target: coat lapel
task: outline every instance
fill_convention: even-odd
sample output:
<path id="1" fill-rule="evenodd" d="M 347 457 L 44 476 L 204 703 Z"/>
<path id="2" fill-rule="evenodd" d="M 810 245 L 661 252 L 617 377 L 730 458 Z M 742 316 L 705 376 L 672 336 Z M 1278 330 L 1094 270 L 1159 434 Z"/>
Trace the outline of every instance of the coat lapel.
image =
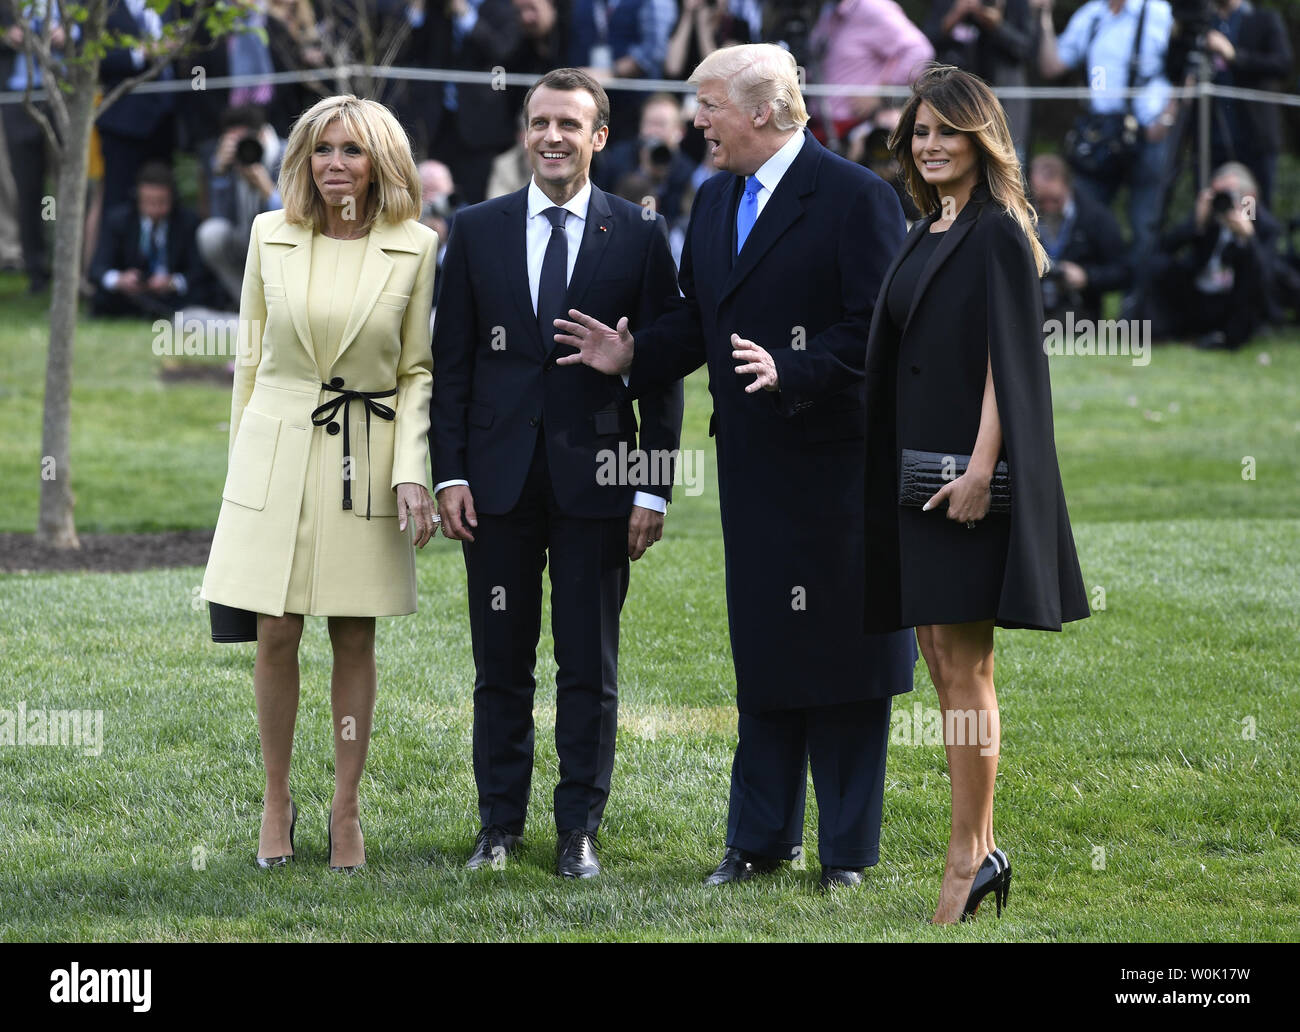
<path id="1" fill-rule="evenodd" d="M 522 326 L 532 328 L 527 331 L 537 347 L 541 348 L 540 330 L 537 325 L 537 315 L 533 305 L 529 281 L 527 261 L 527 207 L 528 185 L 513 194 L 510 203 L 501 210 L 506 221 L 502 239 L 506 240 L 504 280 L 514 300 Z"/>
<path id="2" fill-rule="evenodd" d="M 419 254 L 419 249 L 411 239 L 409 233 L 403 225 L 383 222 L 373 226 L 369 235 L 359 279 L 343 334 L 333 364 L 337 363 L 363 327 L 386 284 L 395 261 L 387 252 L 392 251 Z"/>
<path id="3" fill-rule="evenodd" d="M 285 221 L 267 238 L 267 244 L 283 244 L 290 245 L 281 260 L 281 282 L 285 288 L 287 309 L 298 339 L 305 348 L 311 360 L 315 363 L 315 347 L 310 332 L 309 321 L 307 317 L 307 297 L 312 251 L 312 227 L 291 224 Z"/>
<path id="4" fill-rule="evenodd" d="M 806 197 L 814 191 L 817 166 L 821 159 L 821 146 L 806 129 L 804 144 L 760 213 L 724 284 L 720 301 L 737 288 L 792 224 L 803 215 L 807 203 Z M 734 216 L 725 227 L 728 251 L 734 246 Z"/>
<path id="5" fill-rule="evenodd" d="M 582 309 L 581 303 L 595 273 L 600 267 L 615 225 L 608 199 L 604 192 L 592 184 L 584 230 L 573 272 L 566 290 L 566 309 Z M 549 354 L 561 346 L 550 340 L 543 342 L 543 351 Z"/>
<path id="6" fill-rule="evenodd" d="M 889 287 L 898 269 L 907 256 L 918 244 L 923 233 L 927 232 L 933 220 L 934 216 L 927 216 L 916 223 L 905 239 L 902 246 L 883 275 L 881 285 L 873 311 L 868 338 L 869 342 L 875 340 L 879 325 L 887 306 L 887 298 Z"/>
<path id="7" fill-rule="evenodd" d="M 951 227 L 943 233 L 943 237 L 923 268 L 914 290 L 909 307 L 908 320 L 909 324 L 927 287 L 940 267 L 952 254 L 973 225 L 982 207 L 981 202 L 973 195 Z M 929 232 L 929 227 L 935 219 L 931 216 L 926 221 L 924 232 Z"/>

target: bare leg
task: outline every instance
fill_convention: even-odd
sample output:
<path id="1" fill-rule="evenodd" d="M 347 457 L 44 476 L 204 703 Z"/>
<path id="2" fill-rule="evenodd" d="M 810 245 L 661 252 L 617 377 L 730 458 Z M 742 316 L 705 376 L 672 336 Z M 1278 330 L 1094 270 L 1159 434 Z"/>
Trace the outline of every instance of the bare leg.
<path id="1" fill-rule="evenodd" d="M 972 623 L 918 628 L 918 640 L 938 694 L 944 721 L 945 743 L 952 793 L 952 812 L 949 844 L 939 902 L 932 920 L 936 923 L 951 923 L 959 920 L 974 877 L 985 857 L 993 850 L 992 813 L 1000 740 L 1000 724 L 993 678 L 993 621 Z"/>
<path id="2" fill-rule="evenodd" d="M 254 671 L 254 684 L 265 776 L 264 808 L 257 855 L 263 857 L 292 855 L 289 834 L 291 815 L 289 778 L 293 737 L 299 698 L 298 650 L 304 618 L 296 613 L 279 617 L 257 614 L 258 640 Z"/>
<path id="3" fill-rule="evenodd" d="M 365 861 L 364 843 L 359 822 L 359 785 L 364 769 L 371 734 L 377 683 L 375 660 L 375 623 L 372 617 L 331 617 L 328 622 L 334 660 L 331 682 L 335 748 L 335 783 L 331 829 L 333 853 L 330 863 L 336 866 L 357 866 Z"/>

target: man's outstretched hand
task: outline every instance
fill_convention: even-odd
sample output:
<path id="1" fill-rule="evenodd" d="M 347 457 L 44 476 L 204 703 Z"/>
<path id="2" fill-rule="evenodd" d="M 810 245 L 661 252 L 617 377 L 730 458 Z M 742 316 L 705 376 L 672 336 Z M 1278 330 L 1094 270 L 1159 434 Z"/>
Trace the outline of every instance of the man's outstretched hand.
<path id="1" fill-rule="evenodd" d="M 554 340 L 578 349 L 578 353 L 564 356 L 556 360 L 558 365 L 585 364 L 603 374 L 625 376 L 630 372 L 633 358 L 634 338 L 627 329 L 628 321 L 627 317 L 620 318 L 616 330 L 576 310 L 569 310 L 569 316 L 573 321 L 558 318 L 553 321 L 557 330 Z"/>

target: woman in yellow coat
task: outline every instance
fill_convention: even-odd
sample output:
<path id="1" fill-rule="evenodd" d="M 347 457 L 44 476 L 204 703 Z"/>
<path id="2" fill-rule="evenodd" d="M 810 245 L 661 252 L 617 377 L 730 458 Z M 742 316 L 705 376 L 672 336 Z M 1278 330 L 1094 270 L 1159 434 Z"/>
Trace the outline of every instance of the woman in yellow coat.
<path id="1" fill-rule="evenodd" d="M 298 650 L 304 615 L 326 616 L 333 650 L 332 692 L 336 769 L 329 830 L 331 870 L 355 870 L 365 863 L 358 793 L 369 742 L 376 690 L 374 618 L 416 611 L 415 547 L 423 547 L 435 531 L 426 471 L 432 365 L 429 329 L 438 236 L 419 222 L 420 184 L 407 136 L 391 113 L 379 103 L 340 95 L 321 101 L 298 118 L 287 143 L 279 184 L 284 210 L 260 215 L 253 224 L 240 305 L 239 358 L 234 379 L 227 482 L 201 594 L 208 601 L 258 613 L 254 682 L 266 785 L 257 861 L 261 867 L 284 865 L 292 855 L 296 809 L 290 797 L 289 768 L 299 689 Z"/>

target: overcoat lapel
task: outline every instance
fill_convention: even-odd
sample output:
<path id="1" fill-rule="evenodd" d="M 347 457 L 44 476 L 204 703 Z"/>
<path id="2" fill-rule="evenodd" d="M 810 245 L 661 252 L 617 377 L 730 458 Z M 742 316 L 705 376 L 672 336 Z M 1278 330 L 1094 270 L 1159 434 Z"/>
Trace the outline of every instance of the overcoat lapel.
<path id="1" fill-rule="evenodd" d="M 312 252 L 312 227 L 291 224 L 286 221 L 267 239 L 267 243 L 291 245 L 281 258 L 281 282 L 285 290 L 287 307 L 297 338 L 314 363 L 316 354 L 307 315 L 307 298 Z"/>
<path id="2" fill-rule="evenodd" d="M 954 251 L 964 237 L 970 230 L 979 214 L 979 203 L 973 197 L 965 206 L 951 227 L 942 234 L 942 239 L 925 264 L 915 287 L 909 307 L 907 325 L 911 325 L 911 320 L 926 289 L 938 270 Z M 927 232 L 934 219 L 930 217 L 923 232 Z"/>
<path id="3" fill-rule="evenodd" d="M 388 252 L 402 252 L 419 255 L 420 250 L 405 225 L 382 222 L 373 227 L 369 236 L 357 287 L 339 348 L 334 359 L 335 364 L 360 333 L 388 281 L 395 262 Z"/>
<path id="4" fill-rule="evenodd" d="M 759 215 L 724 284 L 720 297 L 721 301 L 737 288 L 781 237 L 804 213 L 808 202 L 806 198 L 814 192 L 817 167 L 821 159 L 821 145 L 805 129 L 805 141 L 794 161 L 784 175 Z M 725 227 L 728 249 L 733 245 L 734 217 Z"/>

